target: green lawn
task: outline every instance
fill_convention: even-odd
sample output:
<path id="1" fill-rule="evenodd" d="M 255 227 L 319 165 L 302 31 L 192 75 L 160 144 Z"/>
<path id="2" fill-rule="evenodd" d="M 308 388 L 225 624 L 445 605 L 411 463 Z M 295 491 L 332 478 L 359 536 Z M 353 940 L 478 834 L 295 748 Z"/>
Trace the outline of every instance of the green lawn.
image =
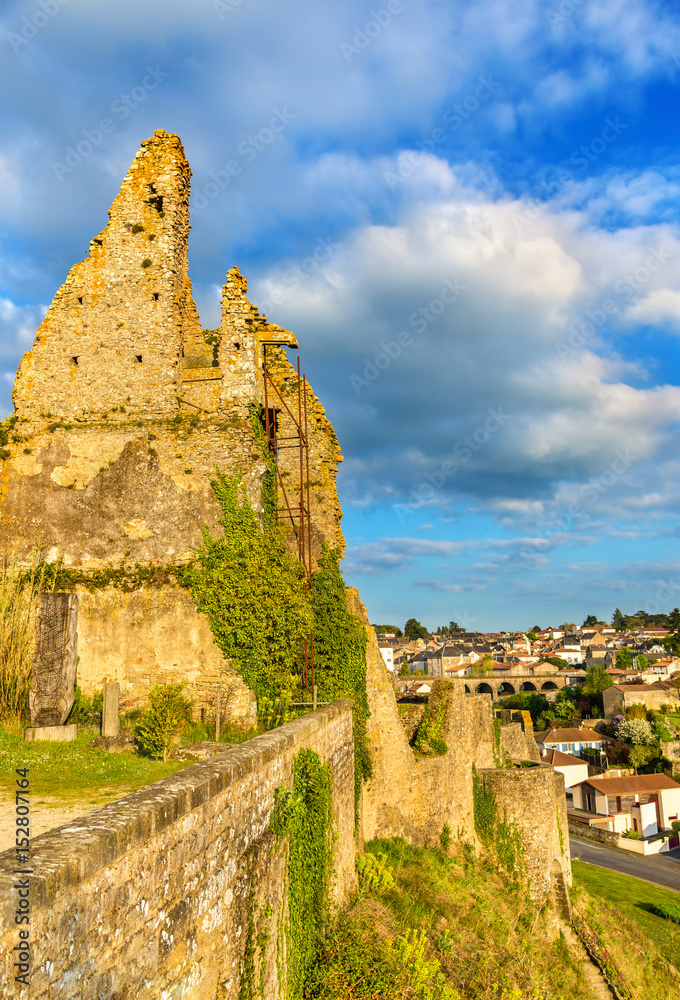
<path id="1" fill-rule="evenodd" d="M 21 736 L 0 727 L 0 793 L 14 793 L 17 768 L 28 767 L 32 802 L 37 805 L 41 796 L 55 797 L 63 806 L 80 802 L 89 805 L 97 805 L 150 784 L 188 766 L 192 762 L 182 761 L 159 762 L 132 754 L 117 754 L 87 748 L 87 744 L 99 733 L 97 729 L 81 729 L 75 741 L 66 743 L 44 741 L 24 743 Z"/>
<path id="2" fill-rule="evenodd" d="M 655 915 L 646 908 L 649 904 L 665 902 L 676 906 L 680 905 L 680 893 L 670 890 L 630 876 L 578 861 L 573 859 L 572 866 L 575 886 L 581 886 L 593 897 L 611 904 L 623 915 L 627 916 L 655 941 L 660 949 L 675 966 L 680 968 L 680 926 Z"/>

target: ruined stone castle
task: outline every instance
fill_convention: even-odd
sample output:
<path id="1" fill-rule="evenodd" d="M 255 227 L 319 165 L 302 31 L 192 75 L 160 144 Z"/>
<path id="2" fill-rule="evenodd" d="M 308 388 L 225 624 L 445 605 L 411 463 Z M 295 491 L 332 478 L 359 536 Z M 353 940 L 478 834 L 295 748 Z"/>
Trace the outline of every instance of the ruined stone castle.
<path id="1" fill-rule="evenodd" d="M 79 582 L 78 682 L 87 694 L 107 681 L 119 681 L 124 705 L 138 705 L 155 683 L 187 678 L 193 698 L 209 708 L 217 686 L 229 686 L 232 717 L 251 717 L 254 698 L 215 645 L 209 625 L 176 577 L 200 542 L 202 525 L 216 532 L 220 513 L 209 482 L 215 470 L 241 473 L 253 509 L 260 512 L 266 466 L 251 421 L 264 405 L 263 351 L 283 400 L 297 400 L 298 376 L 283 350 L 297 347 L 294 335 L 269 322 L 246 297 L 246 282 L 235 267 L 226 274 L 219 330 L 202 330 L 192 296 L 187 263 L 190 171 L 179 138 L 160 131 L 143 143 L 87 259 L 74 266 L 56 296 L 16 377 L 14 423 L 1 465 L 0 548 L 27 558 L 38 537 L 50 559 L 61 558 Z M 292 754 L 310 747 L 332 765 L 336 905 L 355 887 L 354 859 L 365 838 L 400 835 L 418 844 L 436 843 L 446 824 L 455 836 L 475 845 L 473 767 L 519 830 L 533 897 L 563 907 L 571 874 L 563 777 L 548 768 L 504 766 L 538 759 L 534 737 L 517 723 L 494 727 L 489 694 L 466 694 L 463 682 L 436 680 L 430 702 L 449 752 L 417 759 L 399 714 L 393 687 L 357 592 L 348 590 L 348 604 L 367 629 L 368 732 L 374 775 L 362 790 L 357 834 L 354 823 L 354 759 L 351 704 L 341 700 L 97 810 L 78 821 L 37 838 L 32 845 L 34 974 L 31 998 L 122 1000 L 212 1000 L 238 997 L 248 921 L 259 913 L 257 971 L 267 1000 L 281 997 L 285 956 L 278 951 L 286 909 L 285 858 L 268 826 L 277 789 L 290 785 Z M 340 446 L 321 405 L 308 387 L 311 553 L 316 558 L 326 541 L 342 552 L 341 515 L 335 483 Z M 14 852 L 0 855 L 0 996 L 15 995 L 12 980 Z M 293 498 L 299 486 L 294 453 L 281 453 L 281 473 Z M 284 404 L 275 414 L 284 437 L 291 429 Z"/>
<path id="2" fill-rule="evenodd" d="M 90 256 L 73 267 L 55 297 L 18 372 L 13 395 L 17 419 L 3 464 L 0 500 L 0 547 L 6 554 L 16 545 L 25 559 L 39 534 L 50 559 L 61 558 L 67 567 L 80 569 L 85 579 L 79 586 L 79 684 L 88 695 L 106 681 L 120 681 L 122 701 L 128 708 L 143 703 L 150 688 L 182 673 L 196 702 L 210 707 L 220 684 L 228 691 L 234 717 L 252 713 L 252 699 L 213 641 L 207 622 L 196 610 L 186 590 L 173 581 L 173 569 L 190 561 L 205 524 L 213 531 L 221 514 L 209 482 L 216 469 L 228 474 L 241 469 L 251 504 L 262 510 L 261 484 L 266 469 L 250 423 L 252 409 L 264 403 L 263 344 L 269 344 L 269 368 L 282 396 L 296 403 L 297 373 L 276 344 L 297 347 L 294 335 L 268 321 L 246 298 L 247 284 L 236 267 L 228 272 L 223 289 L 220 328 L 202 331 L 188 275 L 189 195 L 190 170 L 179 137 L 160 131 L 143 143 L 110 210 L 108 225 L 90 243 Z M 307 385 L 312 553 L 317 556 L 325 540 L 342 552 L 341 514 L 335 484 L 337 463 L 342 460 L 337 438 L 319 402 Z M 281 451 L 280 466 L 292 496 L 300 486 L 293 451 Z M 143 580 L 145 569 L 154 585 L 115 586 L 114 576 Z M 283 437 L 290 432 L 290 418 L 281 404 L 275 413 Z"/>

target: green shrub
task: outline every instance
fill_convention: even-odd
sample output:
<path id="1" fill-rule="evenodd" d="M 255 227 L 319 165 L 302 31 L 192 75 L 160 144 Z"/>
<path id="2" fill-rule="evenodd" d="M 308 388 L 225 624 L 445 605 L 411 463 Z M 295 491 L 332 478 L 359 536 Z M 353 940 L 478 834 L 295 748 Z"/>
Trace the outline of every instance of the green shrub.
<path id="1" fill-rule="evenodd" d="M 664 903 L 660 904 L 651 904 L 650 907 L 651 911 L 658 916 L 670 920 L 676 924 L 680 924 L 680 906 Z"/>
<path id="2" fill-rule="evenodd" d="M 139 233 L 144 231 L 144 225 L 138 223 L 132 226 L 132 233 L 135 234 Z"/>
<path id="3" fill-rule="evenodd" d="M 397 887 L 392 870 L 387 861 L 387 856 L 383 853 L 367 853 L 356 856 L 356 865 L 361 891 L 380 895 Z"/>
<path id="4" fill-rule="evenodd" d="M 182 694 L 187 682 L 183 682 L 175 684 L 156 685 L 149 694 L 149 708 L 144 714 L 136 729 L 136 734 L 143 751 L 153 759 L 167 761 L 170 750 L 179 740 L 190 718 L 192 703 Z"/>
<path id="5" fill-rule="evenodd" d="M 142 268 L 147 268 L 151 266 L 152 264 L 152 260 L 148 258 L 146 258 L 142 263 Z"/>
<path id="6" fill-rule="evenodd" d="M 641 840 L 640 834 L 632 828 L 630 828 L 623 833 L 622 836 L 624 839 L 637 840 L 637 841 Z"/>

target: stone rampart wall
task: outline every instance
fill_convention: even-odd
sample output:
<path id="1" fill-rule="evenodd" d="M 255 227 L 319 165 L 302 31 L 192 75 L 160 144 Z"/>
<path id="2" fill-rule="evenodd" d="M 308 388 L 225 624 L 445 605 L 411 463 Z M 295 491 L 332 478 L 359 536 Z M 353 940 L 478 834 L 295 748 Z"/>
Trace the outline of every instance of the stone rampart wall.
<path id="1" fill-rule="evenodd" d="M 501 746 L 508 758 L 513 761 L 533 761 L 538 763 L 540 759 L 540 754 L 532 731 L 525 730 L 519 722 L 513 722 L 500 728 Z"/>
<path id="2" fill-rule="evenodd" d="M 563 775 L 551 769 L 540 767 L 497 769 L 480 772 L 483 781 L 495 794 L 499 809 L 507 811 L 508 818 L 514 820 L 519 830 L 525 857 L 532 895 L 537 899 L 545 898 L 555 892 L 553 880 L 553 864 L 557 862 L 560 874 L 567 885 L 571 884 L 571 865 L 564 779 Z"/>
<path id="3" fill-rule="evenodd" d="M 30 949 L 32 953 L 31 992 L 13 982 L 14 947 L 19 943 L 14 917 L 17 894 L 14 851 L 0 855 L 0 996 L 36 1000 L 159 1000 L 162 996 L 178 1000 L 236 1000 L 250 914 L 255 921 L 254 933 L 267 936 L 264 972 L 266 998 L 277 998 L 277 949 L 280 922 L 285 911 L 285 850 L 278 849 L 268 828 L 276 789 L 292 785 L 292 758 L 302 747 L 310 747 L 332 764 L 334 825 L 336 830 L 334 900 L 340 904 L 354 885 L 353 746 L 351 703 L 338 702 L 99 809 L 32 841 Z"/>

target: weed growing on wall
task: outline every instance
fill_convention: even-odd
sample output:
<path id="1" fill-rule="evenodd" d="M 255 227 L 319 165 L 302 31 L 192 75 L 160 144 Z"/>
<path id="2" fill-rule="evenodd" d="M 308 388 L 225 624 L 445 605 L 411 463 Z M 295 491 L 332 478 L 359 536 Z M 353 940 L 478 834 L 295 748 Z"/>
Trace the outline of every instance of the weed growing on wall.
<path id="1" fill-rule="evenodd" d="M 366 657 L 367 637 L 364 627 L 348 610 L 344 583 L 339 566 L 339 556 L 336 550 L 324 544 L 317 571 L 313 575 L 313 604 L 315 675 L 321 701 L 330 701 L 344 697 L 353 699 L 353 714 L 355 769 L 355 823 L 358 823 L 358 807 L 362 781 L 372 776 L 372 766 L 365 724 L 369 714 L 366 686 Z"/>
<path id="2" fill-rule="evenodd" d="M 302 567 L 287 550 L 283 528 L 274 520 L 271 484 L 266 491 L 264 523 L 262 528 L 248 500 L 238 474 L 228 476 L 218 473 L 212 486 L 222 511 L 223 537 L 214 538 L 207 528 L 203 529 L 202 545 L 190 575 L 192 594 L 198 609 L 207 615 L 217 644 L 225 656 L 231 660 L 260 703 L 265 699 L 290 698 L 295 684 L 294 675 L 303 640 L 310 635 L 312 619 L 311 607 L 302 585 Z"/>
<path id="3" fill-rule="evenodd" d="M 500 816 L 495 794 L 492 788 L 488 787 L 473 765 L 473 801 L 475 830 L 482 844 L 495 855 L 500 866 L 521 883 L 525 875 L 525 865 L 524 854 L 519 831 L 515 823 L 508 819 L 506 808 Z"/>
<path id="4" fill-rule="evenodd" d="M 289 792 L 279 789 L 270 824 L 278 838 L 288 836 L 287 1000 L 301 1000 L 306 982 L 316 960 L 319 937 L 324 931 L 328 917 L 328 896 L 333 862 L 331 776 L 331 764 L 324 764 L 316 752 L 310 749 L 303 749 L 293 759 L 293 789 Z"/>
<path id="5" fill-rule="evenodd" d="M 448 702 L 444 697 L 437 709 L 436 716 L 433 717 L 430 704 L 426 706 L 422 717 L 414 733 L 411 744 L 418 755 L 422 756 L 433 755 L 445 755 L 449 748 L 445 741 L 441 738 L 441 734 L 445 718 Z"/>

